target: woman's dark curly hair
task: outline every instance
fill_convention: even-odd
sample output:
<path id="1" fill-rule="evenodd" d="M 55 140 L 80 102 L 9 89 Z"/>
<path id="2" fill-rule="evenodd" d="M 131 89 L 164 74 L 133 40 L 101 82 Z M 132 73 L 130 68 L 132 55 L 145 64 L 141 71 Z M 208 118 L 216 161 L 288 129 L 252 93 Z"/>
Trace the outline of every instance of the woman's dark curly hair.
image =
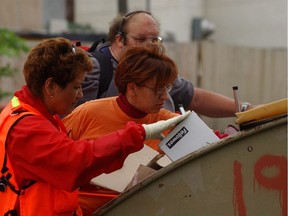
<path id="1" fill-rule="evenodd" d="M 46 80 L 51 77 L 55 83 L 57 83 L 60 87 L 65 88 L 67 84 L 73 81 L 80 73 L 84 73 L 92 71 L 92 64 L 91 60 L 85 51 L 80 48 L 74 46 L 70 40 L 63 38 L 53 38 L 44 40 L 33 48 L 29 54 L 27 59 L 25 63 L 23 72 L 25 79 L 27 85 L 32 93 L 38 97 L 42 97 L 42 88 L 44 85 Z"/>

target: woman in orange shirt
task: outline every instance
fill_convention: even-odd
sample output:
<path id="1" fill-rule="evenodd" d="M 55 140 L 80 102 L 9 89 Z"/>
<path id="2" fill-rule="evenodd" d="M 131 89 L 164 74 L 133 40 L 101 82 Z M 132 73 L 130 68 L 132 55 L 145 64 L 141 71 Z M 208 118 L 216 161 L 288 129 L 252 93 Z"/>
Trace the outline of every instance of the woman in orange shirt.
<path id="1" fill-rule="evenodd" d="M 176 78 L 178 74 L 177 68 L 175 64 L 165 53 L 164 46 L 152 44 L 151 45 L 142 47 L 129 47 L 120 60 L 118 67 L 116 68 L 114 80 L 120 95 L 117 97 L 112 97 L 88 101 L 75 109 L 72 113 L 63 119 L 65 125 L 71 138 L 75 140 L 88 139 L 94 139 L 124 127 L 128 121 L 133 121 L 142 124 L 150 124 L 161 120 L 165 120 L 178 115 L 170 111 L 163 109 L 164 101 L 168 98 L 168 93 L 171 89 L 171 84 Z M 160 151 L 158 146 L 159 140 L 147 140 L 145 143 L 155 150 Z"/>
<path id="2" fill-rule="evenodd" d="M 89 139 L 100 137 L 110 132 L 124 128 L 127 122 L 131 121 L 142 124 L 150 124 L 161 120 L 165 120 L 180 115 L 163 109 L 164 103 L 168 96 L 168 92 L 171 90 L 171 86 L 178 74 L 177 68 L 174 62 L 165 53 L 164 47 L 159 44 L 148 44 L 145 46 L 137 46 L 128 48 L 121 58 L 115 72 L 115 78 L 114 80 L 120 94 L 118 97 L 113 97 L 89 101 L 79 106 L 69 115 L 63 120 L 71 138 L 76 140 Z M 89 215 L 110 200 L 120 193 L 104 188 L 89 186 L 80 190 L 80 200 L 81 206 L 88 216 Z M 160 151 L 158 146 L 159 140 L 145 140 L 145 144 L 158 151 Z"/>

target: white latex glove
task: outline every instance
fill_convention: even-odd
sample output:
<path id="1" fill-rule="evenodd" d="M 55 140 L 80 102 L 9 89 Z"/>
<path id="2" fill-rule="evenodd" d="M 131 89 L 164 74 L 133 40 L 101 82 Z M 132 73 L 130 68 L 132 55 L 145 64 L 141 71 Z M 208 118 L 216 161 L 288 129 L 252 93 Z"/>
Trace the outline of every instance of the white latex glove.
<path id="1" fill-rule="evenodd" d="M 187 112 L 181 115 L 171 118 L 167 120 L 162 120 L 155 123 L 149 124 L 145 124 L 141 125 L 144 127 L 146 133 L 145 140 L 150 139 L 163 139 L 164 137 L 162 133 L 164 131 L 174 126 L 178 123 L 182 121 L 188 117 L 191 112 L 192 111 L 187 111 Z"/>

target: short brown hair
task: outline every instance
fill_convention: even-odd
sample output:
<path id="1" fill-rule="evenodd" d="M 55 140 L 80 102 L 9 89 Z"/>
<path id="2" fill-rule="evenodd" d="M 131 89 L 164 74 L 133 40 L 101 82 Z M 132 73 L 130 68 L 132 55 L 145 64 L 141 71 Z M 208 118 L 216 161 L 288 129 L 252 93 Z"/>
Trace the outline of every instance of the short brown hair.
<path id="1" fill-rule="evenodd" d="M 127 29 L 127 25 L 132 17 L 137 14 L 143 13 L 148 14 L 154 19 L 157 24 L 157 25 L 160 30 L 160 24 L 156 18 L 148 11 L 141 10 L 137 10 L 126 14 L 127 15 L 119 15 L 113 19 L 110 23 L 110 25 L 108 35 L 108 41 L 112 43 L 113 42 L 114 42 L 117 34 L 121 35 L 126 41 L 126 36 L 127 32 L 126 27 Z"/>
<path id="2" fill-rule="evenodd" d="M 92 63 L 86 52 L 80 48 L 75 47 L 70 40 L 63 38 L 53 38 L 44 40 L 33 48 L 29 54 L 27 59 L 25 63 L 23 72 L 25 79 L 27 85 L 32 93 L 40 98 L 43 95 L 41 90 L 46 80 L 51 76 L 57 84 L 63 88 L 65 88 L 68 83 L 74 80 L 79 73 L 84 73 L 92 70 Z"/>
<path id="3" fill-rule="evenodd" d="M 127 49 L 122 56 L 116 69 L 115 74 L 115 85 L 117 86 L 119 93 L 125 94 L 127 87 L 128 83 L 133 82 L 137 85 L 141 85 L 145 82 L 155 77 L 156 77 L 156 84 L 155 88 L 162 88 L 168 85 L 173 83 L 176 78 L 178 74 L 177 66 L 174 61 L 165 54 L 165 49 L 163 45 L 159 44 L 154 44 L 150 43 L 145 46 L 132 46 Z"/>

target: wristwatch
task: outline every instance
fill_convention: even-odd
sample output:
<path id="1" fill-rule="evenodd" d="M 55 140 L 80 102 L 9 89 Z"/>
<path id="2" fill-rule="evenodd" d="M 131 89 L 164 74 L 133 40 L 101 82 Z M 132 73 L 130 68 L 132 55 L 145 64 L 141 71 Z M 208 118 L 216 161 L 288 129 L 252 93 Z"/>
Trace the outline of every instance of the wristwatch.
<path id="1" fill-rule="evenodd" d="M 241 112 L 243 112 L 247 110 L 250 105 L 251 107 L 251 103 L 247 102 L 242 102 L 241 107 Z"/>

